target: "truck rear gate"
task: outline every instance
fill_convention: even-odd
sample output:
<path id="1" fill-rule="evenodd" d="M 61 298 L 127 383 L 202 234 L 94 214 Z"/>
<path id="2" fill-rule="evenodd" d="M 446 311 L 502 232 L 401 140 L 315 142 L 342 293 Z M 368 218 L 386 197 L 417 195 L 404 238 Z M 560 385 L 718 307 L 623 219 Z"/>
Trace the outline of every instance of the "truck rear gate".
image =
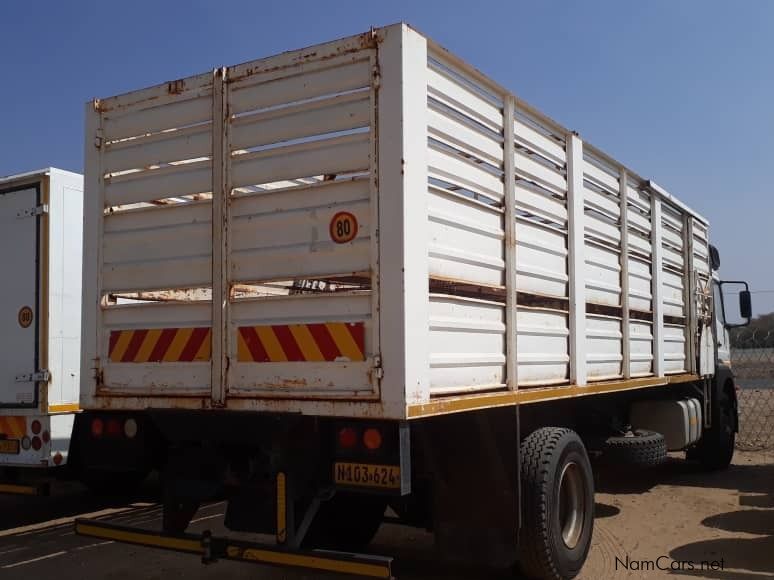
<path id="1" fill-rule="evenodd" d="M 43 467 L 63 465 L 66 461 L 74 413 L 79 407 L 81 280 L 82 243 L 82 176 L 54 168 L 0 179 L 0 269 L 5 273 L 0 291 L 0 316 L 2 327 L 0 334 L 0 466 L 22 466 Z M 11 485 L 1 488 L 6 492 L 16 490 L 18 486 Z"/>
<path id="2" fill-rule="evenodd" d="M 709 271 L 706 221 L 651 182 L 636 175 L 409 28 L 399 26 L 224 69 L 88 104 L 85 285 L 84 405 L 116 409 L 225 407 L 229 409 L 402 419 L 472 407 L 527 402 L 696 379 L 697 334 L 708 311 Z"/>

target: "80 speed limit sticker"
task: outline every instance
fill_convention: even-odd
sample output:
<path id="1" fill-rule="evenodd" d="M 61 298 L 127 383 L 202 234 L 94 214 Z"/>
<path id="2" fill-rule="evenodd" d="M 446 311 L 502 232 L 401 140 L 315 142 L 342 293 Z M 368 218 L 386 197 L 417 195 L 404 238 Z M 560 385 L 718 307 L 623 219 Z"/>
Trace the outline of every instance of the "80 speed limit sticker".
<path id="1" fill-rule="evenodd" d="M 330 236 L 333 241 L 340 244 L 346 243 L 351 241 L 357 236 L 358 230 L 358 221 L 354 214 L 345 211 L 336 213 L 331 220 L 329 228 Z"/>

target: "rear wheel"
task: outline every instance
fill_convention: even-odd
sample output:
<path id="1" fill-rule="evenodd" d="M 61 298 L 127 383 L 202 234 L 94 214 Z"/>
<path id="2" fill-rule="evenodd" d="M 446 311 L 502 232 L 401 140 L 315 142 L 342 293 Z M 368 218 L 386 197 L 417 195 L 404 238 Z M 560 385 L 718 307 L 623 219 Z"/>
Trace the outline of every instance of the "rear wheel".
<path id="1" fill-rule="evenodd" d="M 589 551 L 593 528 L 593 478 L 586 449 L 577 434 L 570 429 L 549 427 L 536 430 L 523 440 L 521 447 L 521 468 L 523 525 L 519 539 L 519 561 L 521 570 L 530 578 L 564 580 L 573 578 L 580 572 Z"/>
<path id="2" fill-rule="evenodd" d="M 331 499 L 322 503 L 302 543 L 304 548 L 314 548 L 333 549 L 356 552 L 360 551 L 367 547 L 376 534 L 382 522 L 388 499 L 373 495 L 339 492 Z"/>

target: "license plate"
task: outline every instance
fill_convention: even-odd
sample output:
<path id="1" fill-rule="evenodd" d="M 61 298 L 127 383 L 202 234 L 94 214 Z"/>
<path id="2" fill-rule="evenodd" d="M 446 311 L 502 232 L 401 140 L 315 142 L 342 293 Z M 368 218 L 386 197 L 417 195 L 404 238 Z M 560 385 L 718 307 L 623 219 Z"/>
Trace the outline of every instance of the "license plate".
<path id="1" fill-rule="evenodd" d="M 19 454 L 20 450 L 20 445 L 19 440 L 0 440 L 0 453 L 5 454 Z"/>
<path id="2" fill-rule="evenodd" d="M 334 479 L 336 484 L 354 486 L 375 487 L 393 489 L 400 489 L 400 467 L 392 465 L 380 465 L 340 462 L 334 463 Z"/>

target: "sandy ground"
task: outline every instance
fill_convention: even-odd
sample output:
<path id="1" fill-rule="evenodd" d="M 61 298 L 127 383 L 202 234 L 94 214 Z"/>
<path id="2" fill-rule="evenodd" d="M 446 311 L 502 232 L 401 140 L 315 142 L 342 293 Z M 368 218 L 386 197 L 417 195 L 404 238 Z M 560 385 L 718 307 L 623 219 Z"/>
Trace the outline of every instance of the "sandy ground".
<path id="1" fill-rule="evenodd" d="M 606 471 L 599 473 L 594 541 L 587 564 L 580 576 L 581 580 L 684 577 L 738 580 L 774 578 L 774 452 L 738 452 L 731 470 L 713 474 L 702 473 L 676 456 L 659 469 L 641 472 Z M 63 486 L 50 498 L 0 497 L 0 577 L 4 580 L 57 577 L 85 580 L 164 579 L 273 580 L 342 579 L 346 577 L 225 562 L 206 567 L 190 556 L 78 537 L 72 533 L 72 519 L 78 515 L 98 513 L 117 523 L 153 529 L 160 524 L 160 508 L 153 503 L 107 504 L 75 486 Z M 377 537 L 372 551 L 396 556 L 395 573 L 400 580 L 439 579 L 478 580 L 507 578 L 512 576 L 446 566 L 433 559 L 430 535 L 395 525 L 384 525 Z M 224 505 L 216 503 L 201 509 L 192 527 L 194 532 L 210 529 L 220 534 Z"/>

